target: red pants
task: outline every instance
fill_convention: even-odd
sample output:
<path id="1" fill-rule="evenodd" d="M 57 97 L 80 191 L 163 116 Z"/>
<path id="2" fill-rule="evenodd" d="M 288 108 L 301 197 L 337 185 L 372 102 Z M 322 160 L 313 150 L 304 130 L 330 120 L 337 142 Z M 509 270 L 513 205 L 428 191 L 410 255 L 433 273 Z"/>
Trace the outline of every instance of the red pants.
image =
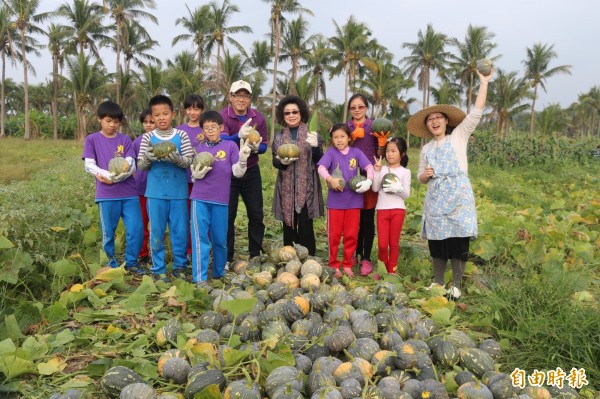
<path id="1" fill-rule="evenodd" d="M 147 211 L 146 198 L 144 195 L 140 195 L 139 198 L 141 209 L 142 214 L 143 234 L 143 241 L 141 249 L 138 256 L 140 257 L 145 257 L 149 256 L 149 247 L 148 243 L 149 237 L 149 231 L 148 229 L 149 219 Z"/>
<path id="2" fill-rule="evenodd" d="M 382 210 L 377 210 L 377 225 L 378 247 L 378 259 L 383 262 L 386 268 L 389 273 L 395 273 L 399 255 L 399 246 L 402 227 L 405 216 L 405 209 L 386 209 Z"/>
<path id="3" fill-rule="evenodd" d="M 327 229 L 329 244 L 329 267 L 340 269 L 340 262 L 337 257 L 339 245 L 343 235 L 343 259 L 341 263 L 342 267 L 353 267 L 352 256 L 356 250 L 360 216 L 360 209 L 327 209 Z"/>

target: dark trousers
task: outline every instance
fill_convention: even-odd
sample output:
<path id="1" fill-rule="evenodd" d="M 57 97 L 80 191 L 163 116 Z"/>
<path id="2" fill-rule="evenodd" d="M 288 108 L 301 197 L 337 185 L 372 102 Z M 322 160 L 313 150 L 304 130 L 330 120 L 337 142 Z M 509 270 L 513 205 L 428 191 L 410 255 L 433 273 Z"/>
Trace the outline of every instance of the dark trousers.
<path id="1" fill-rule="evenodd" d="M 370 260 L 371 253 L 372 251 L 375 233 L 375 208 L 371 209 L 366 209 L 360 210 L 360 220 L 356 253 L 360 258 L 360 260 Z"/>
<path id="2" fill-rule="evenodd" d="M 294 212 L 293 226 L 288 226 L 283 222 L 283 241 L 284 245 L 291 245 L 298 244 L 307 248 L 310 255 L 314 256 L 316 251 L 316 246 L 313 225 L 313 220 L 308 217 L 307 207 L 305 205 L 300 214 Z"/>
<path id="3" fill-rule="evenodd" d="M 263 249 L 262 248 L 265 226 L 263 222 L 263 203 L 262 182 L 259 165 L 256 165 L 247 170 L 244 176 L 241 178 L 232 177 L 229 204 L 227 242 L 227 261 L 232 262 L 235 248 L 235 220 L 237 213 L 239 196 L 241 195 L 247 211 L 248 223 L 248 231 L 249 253 L 250 257 L 258 256 Z"/>

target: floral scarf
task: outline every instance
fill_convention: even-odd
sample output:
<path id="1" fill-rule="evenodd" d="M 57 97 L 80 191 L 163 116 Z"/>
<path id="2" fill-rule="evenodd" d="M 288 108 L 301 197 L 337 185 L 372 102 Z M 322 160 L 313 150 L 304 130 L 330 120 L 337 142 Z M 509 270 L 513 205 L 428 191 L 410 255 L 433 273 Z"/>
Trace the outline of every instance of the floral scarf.
<path id="1" fill-rule="evenodd" d="M 284 216 L 284 221 L 286 225 L 293 226 L 294 217 L 294 213 L 301 213 L 306 201 L 308 182 L 308 162 L 312 152 L 306 140 L 308 131 L 308 127 L 305 123 L 301 123 L 298 128 L 296 143 L 299 148 L 299 159 L 282 171 L 282 205 Z M 288 144 L 293 142 L 289 127 L 284 127 L 282 131 L 282 144 Z"/>

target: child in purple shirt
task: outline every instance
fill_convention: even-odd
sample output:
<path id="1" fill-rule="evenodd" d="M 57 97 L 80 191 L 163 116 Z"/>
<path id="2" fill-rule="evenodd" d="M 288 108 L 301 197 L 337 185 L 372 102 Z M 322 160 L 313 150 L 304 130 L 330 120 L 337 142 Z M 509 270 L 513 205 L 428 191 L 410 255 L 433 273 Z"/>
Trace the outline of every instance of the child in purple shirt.
<path id="1" fill-rule="evenodd" d="M 192 165 L 191 169 L 194 182 L 191 194 L 191 215 L 190 219 L 192 236 L 192 276 L 195 283 L 204 284 L 208 278 L 209 259 L 212 245 L 213 262 L 212 273 L 212 279 L 219 279 L 224 275 L 227 258 L 227 228 L 228 208 L 230 192 L 230 183 L 232 175 L 239 178 L 243 176 L 246 171 L 248 158 L 251 152 L 246 140 L 242 139 L 240 143 L 239 154 L 237 144 L 232 141 L 222 140 L 223 120 L 222 116 L 217 111 L 206 111 L 199 119 L 207 140 L 196 147 L 197 154 L 207 152 L 213 156 L 213 166 Z"/>
<path id="2" fill-rule="evenodd" d="M 131 175 L 136 171 L 135 156 L 131 139 L 127 136 L 117 131 L 124 116 L 119 105 L 111 101 L 105 101 L 98 106 L 97 117 L 102 129 L 87 136 L 84 146 L 82 157 L 85 163 L 85 170 L 96 178 L 96 202 L 99 208 L 103 250 L 108 258 L 108 265 L 114 268 L 119 266 L 115 253 L 114 235 L 120 219 L 122 219 L 126 230 L 125 269 L 135 274 L 144 274 L 144 270 L 138 265 L 138 254 L 141 248 L 143 232 L 141 218 L 141 212 L 134 179 Z M 128 171 L 116 175 L 108 170 L 110 160 L 116 156 L 124 157 L 130 166 Z"/>
<path id="3" fill-rule="evenodd" d="M 328 183 L 327 214 L 327 226 L 329 246 L 329 266 L 336 269 L 336 277 L 341 277 L 340 264 L 338 257 L 338 249 L 342 236 L 344 237 L 344 253 L 341 265 L 347 276 L 353 277 L 352 267 L 353 263 L 352 257 L 356 249 L 360 216 L 360 210 L 363 205 L 363 193 L 371 187 L 373 176 L 373 167 L 361 150 L 349 146 L 351 139 L 350 129 L 345 123 L 337 123 L 330 130 L 332 147 L 328 149 L 318 163 L 318 173 Z M 357 174 L 357 168 L 364 170 L 367 175 L 367 179 L 359 183 L 355 191 L 351 191 L 348 181 Z M 332 176 L 333 171 L 339 167 L 346 185 L 340 184 L 340 179 Z"/>

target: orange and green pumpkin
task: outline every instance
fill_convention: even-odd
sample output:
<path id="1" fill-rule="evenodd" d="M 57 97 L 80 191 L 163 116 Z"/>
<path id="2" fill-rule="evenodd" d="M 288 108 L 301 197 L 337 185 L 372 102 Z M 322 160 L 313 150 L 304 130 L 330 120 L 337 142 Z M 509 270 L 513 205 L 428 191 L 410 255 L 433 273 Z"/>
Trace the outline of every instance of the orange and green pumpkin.
<path id="1" fill-rule="evenodd" d="M 383 132 L 386 133 L 391 131 L 393 127 L 392 123 L 389 119 L 381 117 L 382 118 L 377 118 L 371 122 L 371 131 L 375 133 L 379 133 Z"/>

